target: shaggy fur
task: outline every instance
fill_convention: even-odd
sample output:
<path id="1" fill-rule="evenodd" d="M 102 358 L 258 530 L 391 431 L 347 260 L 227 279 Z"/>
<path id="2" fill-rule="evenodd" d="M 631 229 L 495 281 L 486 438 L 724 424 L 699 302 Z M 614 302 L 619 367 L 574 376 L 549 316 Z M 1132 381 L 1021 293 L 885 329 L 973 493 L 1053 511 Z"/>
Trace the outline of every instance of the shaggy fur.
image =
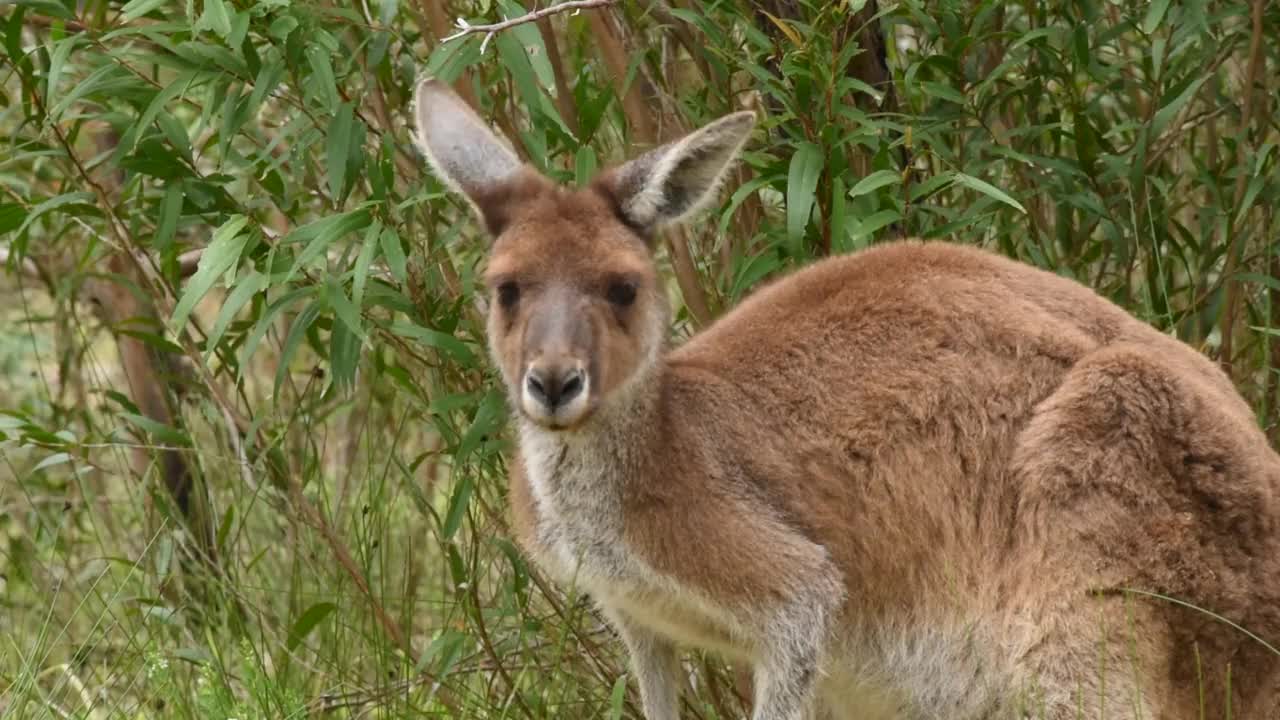
<path id="1" fill-rule="evenodd" d="M 680 645 L 711 649 L 754 666 L 756 720 L 1075 718 L 1151 719 L 1280 717 L 1280 659 L 1243 633 L 1203 612 L 1125 589 L 1162 594 L 1220 615 L 1275 643 L 1280 637 L 1280 464 L 1241 398 L 1213 363 L 1072 281 L 973 248 L 906 241 L 821 261 L 770 284 L 679 348 L 665 347 L 668 310 L 649 249 L 655 218 L 677 220 L 706 200 L 751 126 L 737 115 L 612 171 L 585 189 L 561 189 L 527 168 L 511 174 L 497 140 L 444 85 L 428 80 L 417 91 L 418 139 L 436 172 L 467 194 L 496 235 L 486 277 L 495 290 L 489 322 L 490 346 L 517 409 L 518 451 L 512 462 L 510 497 L 520 543 L 539 565 L 589 591 L 628 645 L 648 720 L 677 718 Z M 524 370 L 552 348 L 588 368 L 590 392 L 582 414 L 555 428 L 519 409 Z M 429 117 L 440 107 L 461 118 L 437 141 Z M 551 313 L 558 331 L 528 333 Z M 620 281 L 636 291 L 631 302 L 618 302 Z"/>

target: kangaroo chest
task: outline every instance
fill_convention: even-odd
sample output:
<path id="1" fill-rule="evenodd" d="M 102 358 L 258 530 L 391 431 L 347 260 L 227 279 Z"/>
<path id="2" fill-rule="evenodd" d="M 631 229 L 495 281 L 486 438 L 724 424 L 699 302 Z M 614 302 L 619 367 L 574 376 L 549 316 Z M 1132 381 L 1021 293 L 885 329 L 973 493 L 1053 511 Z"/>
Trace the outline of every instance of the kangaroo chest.
<path id="1" fill-rule="evenodd" d="M 533 503 L 533 559 L 563 584 L 575 584 L 588 592 L 606 612 L 621 613 L 659 634 L 677 642 L 721 651 L 736 657 L 747 657 L 748 644 L 729 614 L 655 569 L 625 541 L 621 481 L 613 458 L 601 458 L 596 451 L 525 436 L 520 446 Z"/>
<path id="2" fill-rule="evenodd" d="M 628 577 L 643 574 L 636 561 L 624 547 L 620 482 L 612 463 L 592 449 L 571 446 L 536 431 L 522 434 L 521 449 L 533 505 L 535 559 L 562 582 L 579 582 L 594 591 L 601 584 L 615 585 L 625 582 Z"/>

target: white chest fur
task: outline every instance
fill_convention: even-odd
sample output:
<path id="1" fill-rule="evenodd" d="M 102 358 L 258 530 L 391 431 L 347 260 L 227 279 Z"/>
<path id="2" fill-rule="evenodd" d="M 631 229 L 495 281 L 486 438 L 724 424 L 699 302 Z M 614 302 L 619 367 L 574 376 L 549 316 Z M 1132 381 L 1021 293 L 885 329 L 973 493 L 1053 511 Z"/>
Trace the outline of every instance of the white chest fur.
<path id="1" fill-rule="evenodd" d="M 609 444 L 546 431 L 525 423 L 520 427 L 520 445 L 535 506 L 537 540 L 549 570 L 563 582 L 576 580 L 591 590 L 601 583 L 615 584 L 640 571 L 623 548 L 619 459 L 608 457 Z"/>
<path id="2" fill-rule="evenodd" d="M 622 494 L 629 459 L 627 446 L 601 438 L 553 434 L 525 424 L 520 428 L 520 447 L 535 506 L 536 560 L 563 584 L 575 584 L 589 593 L 605 610 L 624 613 L 635 621 L 679 643 L 718 650 L 741 658 L 749 654 L 751 642 L 729 612 L 715 606 L 704 597 L 654 569 L 628 545 L 624 536 Z"/>

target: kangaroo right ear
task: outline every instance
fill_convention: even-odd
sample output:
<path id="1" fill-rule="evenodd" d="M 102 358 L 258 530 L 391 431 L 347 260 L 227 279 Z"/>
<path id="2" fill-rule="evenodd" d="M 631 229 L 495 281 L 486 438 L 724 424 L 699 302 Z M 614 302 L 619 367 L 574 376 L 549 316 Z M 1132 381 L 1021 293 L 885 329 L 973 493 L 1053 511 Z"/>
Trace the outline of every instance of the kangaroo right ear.
<path id="1" fill-rule="evenodd" d="M 622 216 L 629 224 L 647 234 L 664 225 L 681 221 L 711 202 L 755 124 L 756 116 L 752 111 L 742 111 L 725 116 L 675 141 L 659 147 L 604 173 L 597 181 L 599 187 L 614 198 Z"/>
<path id="2" fill-rule="evenodd" d="M 523 164 L 507 142 L 493 132 L 462 98 L 444 82 L 427 76 L 416 85 L 413 99 L 414 141 L 427 160 L 434 174 L 452 190 L 464 196 L 492 234 L 500 232 L 502 221 L 501 203 L 494 200 L 505 195 L 506 182 L 522 169 Z"/>

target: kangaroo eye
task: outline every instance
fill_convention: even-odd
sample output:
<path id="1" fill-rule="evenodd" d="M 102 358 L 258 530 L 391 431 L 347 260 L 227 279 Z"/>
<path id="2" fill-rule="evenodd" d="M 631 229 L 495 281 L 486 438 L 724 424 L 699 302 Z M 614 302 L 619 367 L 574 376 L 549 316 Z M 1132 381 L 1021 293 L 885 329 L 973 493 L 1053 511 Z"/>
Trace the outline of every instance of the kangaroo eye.
<path id="1" fill-rule="evenodd" d="M 617 281 L 611 283 L 607 289 L 606 296 L 609 302 L 618 307 L 628 307 L 633 303 L 636 297 L 636 286 L 628 282 Z"/>
<path id="2" fill-rule="evenodd" d="M 514 281 L 509 281 L 501 284 L 497 289 L 498 301 L 501 306 L 505 309 L 509 309 L 515 305 L 519 298 L 519 287 Z"/>

